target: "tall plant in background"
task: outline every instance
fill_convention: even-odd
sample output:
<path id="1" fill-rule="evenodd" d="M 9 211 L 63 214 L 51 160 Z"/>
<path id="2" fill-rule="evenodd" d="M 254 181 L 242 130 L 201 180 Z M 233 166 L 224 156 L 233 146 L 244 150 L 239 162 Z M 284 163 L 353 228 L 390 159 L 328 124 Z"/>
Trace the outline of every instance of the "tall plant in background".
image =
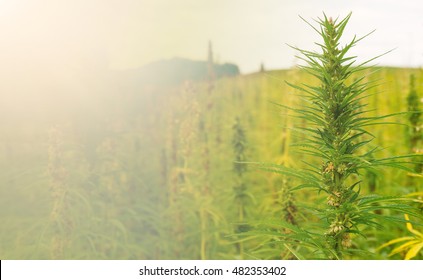
<path id="1" fill-rule="evenodd" d="M 69 248 L 70 242 L 70 234 L 73 228 L 73 224 L 69 216 L 69 207 L 68 192 L 66 182 L 67 176 L 67 172 L 64 166 L 63 151 L 63 140 L 61 132 L 57 127 L 52 127 L 49 132 L 48 165 L 48 171 L 50 179 L 50 186 L 52 195 L 53 207 L 50 216 L 50 221 L 52 226 L 53 234 L 51 248 L 51 259 L 65 259 L 65 251 Z"/>
<path id="2" fill-rule="evenodd" d="M 419 148 L 418 146 L 422 138 L 421 121 L 420 100 L 416 90 L 415 83 L 415 76 L 410 74 L 410 86 L 409 93 L 407 97 L 408 110 L 410 111 L 409 117 L 408 117 L 411 128 L 410 129 L 410 134 L 409 138 L 410 144 L 410 148 L 412 152 L 419 152 Z M 414 171 L 421 174 L 423 165 L 420 163 L 415 165 Z"/>
<path id="3" fill-rule="evenodd" d="M 375 149 L 360 154 L 360 149 L 371 141 L 373 137 L 365 128 L 390 115 L 371 117 L 366 116 L 365 104 L 360 104 L 360 100 L 366 97 L 365 93 L 371 85 L 364 82 L 364 77 L 353 80 L 350 76 L 367 68 L 366 64 L 375 58 L 357 66 L 354 65 L 356 58 L 347 56 L 348 51 L 367 35 L 361 38 L 354 37 L 345 47 L 340 47 L 340 40 L 352 14 L 339 21 L 325 16 L 318 20 L 319 27 L 315 27 L 307 22 L 322 38 L 324 42 L 316 44 L 321 48 L 321 53 L 294 48 L 302 54 L 301 58 L 306 64 L 302 69 L 319 80 L 320 85 L 316 86 L 308 84 L 296 85 L 287 83 L 303 93 L 304 106 L 296 109 L 287 108 L 297 113 L 297 117 L 307 121 L 307 127 L 297 128 L 304 136 L 305 140 L 300 145 L 303 152 L 319 159 L 322 163 L 321 165 L 308 162 L 308 169 L 299 170 L 279 165 L 274 165 L 268 169 L 286 175 L 297 177 L 305 182 L 294 189 L 313 188 L 326 194 L 326 208 L 318 204 L 311 207 L 321 219 L 317 229 L 306 230 L 290 226 L 291 233 L 286 240 L 301 241 L 305 245 L 318 249 L 323 255 L 313 255 L 317 257 L 338 259 L 344 258 L 347 253 L 353 253 L 350 249 L 353 245 L 352 235 L 363 235 L 364 226 L 379 226 L 378 222 L 374 221 L 376 209 L 385 208 L 407 211 L 407 206 L 392 204 L 387 206 L 381 202 L 397 202 L 400 198 L 392 197 L 360 196 L 360 171 L 371 169 L 376 166 L 388 166 L 405 168 L 399 162 L 400 157 L 377 159 L 371 157 Z M 384 216 L 388 220 L 392 217 Z"/>
<path id="4" fill-rule="evenodd" d="M 247 191 L 247 184 L 245 180 L 244 175 L 247 171 L 247 166 L 241 162 L 245 161 L 246 140 L 246 137 L 244 129 L 241 124 L 239 118 L 237 117 L 234 125 L 233 126 L 233 135 L 232 144 L 235 156 L 235 160 L 233 166 L 233 170 L 236 176 L 235 186 L 233 187 L 235 204 L 237 209 L 238 223 L 235 230 L 238 233 L 243 232 L 245 227 L 244 222 L 245 222 L 246 210 L 247 201 L 249 200 L 249 195 Z M 236 243 L 237 252 L 242 258 L 243 256 L 244 250 L 242 241 L 238 242 L 240 243 Z"/>

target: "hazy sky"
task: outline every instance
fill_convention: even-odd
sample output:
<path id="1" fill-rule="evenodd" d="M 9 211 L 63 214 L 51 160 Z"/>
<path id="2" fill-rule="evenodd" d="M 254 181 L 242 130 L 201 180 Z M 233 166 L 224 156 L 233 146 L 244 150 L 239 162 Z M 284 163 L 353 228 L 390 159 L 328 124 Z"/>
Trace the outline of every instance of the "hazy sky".
<path id="1" fill-rule="evenodd" d="M 376 28 L 376 32 L 358 46 L 354 52 L 363 60 L 395 48 L 393 52 L 377 60 L 382 65 L 411 66 L 423 66 L 423 1 L 419 0 L 329 0 L 325 1 L 309 0 L 105 0 L 0 0 L 0 73 L 12 78 L 17 73 L 40 75 L 59 75 L 58 69 L 95 67 L 95 65 L 106 65 L 112 69 L 134 68 L 155 60 L 177 56 L 195 59 L 206 59 L 208 39 L 212 41 L 216 60 L 220 62 L 232 62 L 238 64 L 244 73 L 257 71 L 262 61 L 267 69 L 289 67 L 297 62 L 294 58 L 295 52 L 285 45 L 290 44 L 305 48 L 315 48 L 312 43 L 318 39 L 313 32 L 297 15 L 311 21 L 321 16 L 323 11 L 332 17 L 345 16 L 350 10 L 353 14 L 345 38 L 351 38 L 354 34 L 363 35 Z"/>

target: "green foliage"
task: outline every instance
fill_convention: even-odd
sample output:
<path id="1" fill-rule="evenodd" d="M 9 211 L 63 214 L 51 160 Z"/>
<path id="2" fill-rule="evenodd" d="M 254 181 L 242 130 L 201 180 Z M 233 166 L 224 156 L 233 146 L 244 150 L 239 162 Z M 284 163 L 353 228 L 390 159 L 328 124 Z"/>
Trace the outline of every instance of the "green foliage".
<path id="1" fill-rule="evenodd" d="M 378 248 L 380 250 L 390 245 L 402 242 L 404 243 L 402 244 L 391 251 L 390 256 L 400 253 L 406 252 L 404 259 L 409 260 L 416 257 L 423 249 L 423 234 L 417 230 L 413 228 L 412 224 L 409 222 L 409 218 L 407 214 L 405 214 L 406 224 L 407 230 L 413 235 L 397 238 L 392 240 L 384 244 Z"/>
<path id="2" fill-rule="evenodd" d="M 241 233 L 246 230 L 245 221 L 247 213 L 247 207 L 251 203 L 253 199 L 252 195 L 248 191 L 248 184 L 246 181 L 245 174 L 247 171 L 247 166 L 241 162 L 245 161 L 246 157 L 245 153 L 246 153 L 247 144 L 245 132 L 243 126 L 241 125 L 239 117 L 235 118 L 235 123 L 232 128 L 233 132 L 232 144 L 234 152 L 235 157 L 233 165 L 233 170 L 236 176 L 235 179 L 235 183 L 233 189 L 234 203 L 236 207 L 238 219 L 235 228 L 235 233 Z M 244 250 L 244 245 L 242 241 L 235 244 L 237 251 L 241 258 L 243 258 Z"/>
<path id="3" fill-rule="evenodd" d="M 409 137 L 410 141 L 410 148 L 411 152 L 417 153 L 421 153 L 419 147 L 422 143 L 422 129 L 421 116 L 422 112 L 420 110 L 420 100 L 416 89 L 415 82 L 415 76 L 410 74 L 410 86 L 409 93 L 407 97 L 407 103 L 409 112 L 410 112 L 408 117 L 410 125 Z M 414 169 L 414 173 L 421 173 L 423 170 L 423 165 L 421 162 L 421 157 L 419 158 L 420 163 L 415 164 Z"/>
<path id="4" fill-rule="evenodd" d="M 414 75 L 410 75 L 410 83 L 409 87 L 410 87 L 408 96 L 407 97 L 408 110 L 410 111 L 409 117 L 409 121 L 412 126 L 413 126 L 413 130 L 417 130 L 416 129 L 420 124 L 421 111 L 420 110 L 420 101 L 415 85 L 415 77 Z"/>
<path id="5" fill-rule="evenodd" d="M 251 200 L 252 196 L 248 191 L 248 182 L 246 181 L 245 174 L 247 171 L 247 166 L 243 163 L 246 158 L 245 152 L 247 143 L 244 129 L 241 124 L 239 118 L 237 117 L 234 125 L 233 126 L 233 133 L 232 144 L 234 152 L 235 157 L 233 165 L 233 170 L 236 176 L 235 181 L 234 188 L 233 186 L 235 203 L 237 205 L 238 213 L 238 222 L 243 223 L 246 212 L 246 207 Z"/>
<path id="6" fill-rule="evenodd" d="M 237 116 L 234 126 L 233 124 L 234 137 L 233 135 L 232 143 L 235 155 L 234 167 L 233 168 L 235 173 L 240 177 L 246 172 L 247 168 L 248 167 L 244 164 L 241 163 L 245 161 L 246 140 L 245 132 L 240 122 L 239 116 L 238 118 Z"/>

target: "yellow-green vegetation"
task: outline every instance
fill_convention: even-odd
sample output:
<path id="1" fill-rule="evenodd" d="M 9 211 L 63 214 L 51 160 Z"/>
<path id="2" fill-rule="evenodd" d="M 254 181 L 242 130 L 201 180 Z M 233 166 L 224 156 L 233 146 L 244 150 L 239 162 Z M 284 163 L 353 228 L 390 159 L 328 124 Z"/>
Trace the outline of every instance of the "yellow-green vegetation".
<path id="1" fill-rule="evenodd" d="M 404 259 L 409 260 L 417 256 L 423 247 L 423 234 L 417 230 L 413 228 L 412 224 L 409 222 L 409 218 L 407 214 L 405 214 L 405 218 L 407 221 L 406 225 L 407 229 L 412 235 L 410 236 L 400 237 L 392 240 L 382 245 L 379 249 L 382 249 L 390 245 L 399 243 L 404 242 L 399 246 L 392 250 L 389 256 L 396 254 L 404 254 Z"/>
<path id="2" fill-rule="evenodd" d="M 345 158 L 351 158 L 350 154 L 323 160 L 294 146 L 304 141 L 303 128 L 312 128 L 309 118 L 292 118 L 286 107 L 299 107 L 305 104 L 301 91 L 286 84 L 320 86 L 319 80 L 300 69 L 271 71 L 201 83 L 189 83 L 173 88 L 139 87 L 136 91 L 108 92 L 93 92 L 90 97 L 99 102 L 88 109 L 75 108 L 57 117 L 11 117 L 2 121 L 0 172 L 0 259 L 305 259 L 328 258 L 361 259 L 422 259 L 421 240 L 421 197 L 415 196 L 408 202 L 407 195 L 422 192 L 423 177 L 412 170 L 383 166 L 362 170 L 346 164 Z M 364 162 L 370 165 L 378 159 L 421 151 L 420 141 L 413 141 L 417 128 L 410 129 L 409 114 L 395 114 L 409 109 L 410 75 L 413 75 L 413 102 L 419 102 L 423 94 L 423 70 L 382 67 L 369 67 L 357 73 L 352 73 L 345 82 L 346 86 L 368 83 L 352 110 L 364 118 L 393 114 L 381 124 L 366 126 L 365 133 L 343 131 L 345 138 L 352 137 L 358 141 L 373 140 L 361 148 L 364 154 L 374 151 Z M 314 170 L 316 166 L 328 188 L 319 192 L 300 187 L 303 183 L 297 173 L 288 170 Z M 282 175 L 239 162 L 260 162 L 286 168 Z M 346 217 L 360 207 L 366 207 L 366 213 L 372 217 L 367 223 Z M 414 242 L 400 247 L 393 247 L 400 241 Z M 338 185 L 341 174 L 347 174 L 349 178 L 342 178 L 344 185 Z M 349 213 L 339 208 L 346 203 Z M 405 219 L 402 211 L 411 212 Z M 286 238 L 295 234 L 295 241 Z M 327 18 L 325 24 L 335 24 Z M 376 216 L 388 217 L 377 221 Z M 384 204 L 390 197 L 392 203 Z M 350 86 L 351 92 L 358 89 Z"/>

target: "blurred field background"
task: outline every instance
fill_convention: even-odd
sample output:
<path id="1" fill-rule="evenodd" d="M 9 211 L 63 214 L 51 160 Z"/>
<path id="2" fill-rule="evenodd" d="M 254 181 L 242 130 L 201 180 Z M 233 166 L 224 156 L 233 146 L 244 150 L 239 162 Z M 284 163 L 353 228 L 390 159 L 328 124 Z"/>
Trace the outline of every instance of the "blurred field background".
<path id="1" fill-rule="evenodd" d="M 235 161 L 263 162 L 305 167 L 302 161 L 311 161 L 290 146 L 300 137 L 287 128 L 306 124 L 295 121 L 272 102 L 295 106 L 300 100 L 284 81 L 316 83 L 297 68 L 287 70 L 258 72 L 253 74 L 190 82 L 169 86 L 132 86 L 128 81 L 106 78 L 89 88 L 97 90 L 68 96 L 69 101 L 56 96 L 37 102 L 38 107 L 28 106 L 1 111 L 0 208 L 0 259 L 190 259 L 293 258 L 286 249 L 275 247 L 263 236 L 240 242 L 237 233 L 248 231 L 251 223 L 272 217 L 283 220 L 293 217 L 300 223 L 307 220 L 307 203 L 318 199 L 318 193 L 297 191 L 293 197 L 286 190 L 296 182 L 282 176 L 258 170 L 250 165 L 237 165 Z M 414 74 L 417 93 L 423 94 L 423 70 L 381 67 L 367 69 L 367 80 L 378 80 L 377 85 L 366 100 L 375 115 L 407 111 L 407 96 L 410 90 L 410 75 Z M 421 191 L 421 178 L 408 176 L 404 170 L 381 169 L 379 173 L 363 174 L 362 193 L 375 192 L 386 195 L 406 194 Z M 372 144 L 385 148 L 380 155 L 398 155 L 413 152 L 410 146 L 410 127 L 398 125 L 381 125 L 368 128 L 376 137 Z M 366 258 L 387 259 L 389 250 L 374 250 L 384 243 L 407 234 L 404 224 L 398 223 L 371 235 L 364 245 L 375 254 Z M 408 124 L 408 117 L 395 116 L 392 121 Z"/>

